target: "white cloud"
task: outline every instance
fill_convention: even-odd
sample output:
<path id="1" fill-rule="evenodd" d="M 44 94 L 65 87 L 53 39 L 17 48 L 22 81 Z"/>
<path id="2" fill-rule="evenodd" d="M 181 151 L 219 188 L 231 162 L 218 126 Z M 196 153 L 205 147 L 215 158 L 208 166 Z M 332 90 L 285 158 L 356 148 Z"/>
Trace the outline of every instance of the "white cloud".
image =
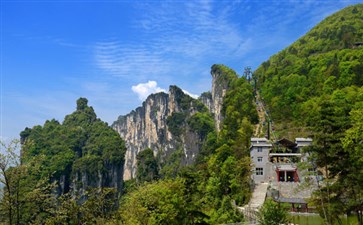
<path id="1" fill-rule="evenodd" d="M 188 95 L 195 99 L 197 99 L 199 96 L 195 94 L 193 94 L 183 89 L 182 90 L 183 92 Z"/>
<path id="2" fill-rule="evenodd" d="M 165 89 L 163 89 L 157 86 L 157 82 L 155 81 L 149 81 L 146 83 L 140 83 L 134 86 L 132 86 L 132 91 L 137 94 L 139 99 L 143 101 L 144 100 L 151 94 L 154 93 L 162 92 L 166 92 Z"/>

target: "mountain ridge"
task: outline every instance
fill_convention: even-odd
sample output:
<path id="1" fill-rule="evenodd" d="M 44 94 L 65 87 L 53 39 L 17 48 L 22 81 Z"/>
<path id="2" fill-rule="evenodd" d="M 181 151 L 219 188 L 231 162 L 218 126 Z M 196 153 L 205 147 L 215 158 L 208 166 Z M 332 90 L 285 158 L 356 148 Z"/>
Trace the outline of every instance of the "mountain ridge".
<path id="1" fill-rule="evenodd" d="M 214 127 L 218 130 L 223 119 L 221 115 L 223 99 L 228 88 L 230 77 L 223 77 L 230 73 L 228 68 L 222 65 L 214 65 L 211 70 L 212 80 L 212 91 L 208 93 L 203 93 L 199 99 L 194 99 L 184 92 L 177 86 L 171 85 L 168 93 L 157 93 L 149 95 L 142 105 L 124 116 L 119 116 L 117 121 L 112 124 L 113 129 L 115 129 L 126 142 L 127 150 L 125 160 L 124 180 L 128 180 L 134 178 L 136 174 L 136 157 L 138 153 L 148 148 L 152 149 L 155 156 L 160 155 L 162 161 L 170 154 L 178 149 L 183 149 L 183 165 L 189 165 L 194 163 L 205 138 L 206 133 Z M 237 79 L 237 75 L 233 72 L 234 79 Z M 196 129 L 201 131 L 196 133 Z M 214 120 L 209 116 L 213 116 Z M 210 126 L 213 122 L 213 127 Z"/>
<path id="2" fill-rule="evenodd" d="M 304 125 L 304 116 L 310 111 L 305 107 L 309 99 L 332 94 L 334 90 L 341 89 L 351 86 L 361 86 L 363 83 L 363 48 L 355 45 L 363 40 L 363 4 L 357 4 L 346 8 L 329 16 L 292 44 L 262 63 L 254 72 L 261 95 L 268 106 L 272 116 L 277 123 L 284 121 L 296 123 L 295 127 Z"/>

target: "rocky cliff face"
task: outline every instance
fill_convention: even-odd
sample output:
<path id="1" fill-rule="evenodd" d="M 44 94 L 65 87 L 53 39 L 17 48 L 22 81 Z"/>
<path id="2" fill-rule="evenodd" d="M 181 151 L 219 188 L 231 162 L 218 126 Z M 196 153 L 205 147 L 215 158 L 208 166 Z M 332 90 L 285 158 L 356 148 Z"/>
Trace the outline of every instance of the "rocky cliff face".
<path id="1" fill-rule="evenodd" d="M 213 65 L 211 70 L 212 80 L 212 88 L 210 92 L 204 92 L 200 97 L 201 102 L 205 105 L 214 116 L 216 130 L 220 132 L 221 125 L 223 121 L 222 110 L 223 104 L 223 100 L 229 87 L 231 80 L 237 78 L 232 76 L 227 75 L 226 67 L 222 65 Z"/>
<path id="2" fill-rule="evenodd" d="M 166 128 L 166 120 L 169 114 L 169 95 L 165 93 L 156 93 L 158 94 L 153 94 L 148 97 L 141 107 L 138 108 L 127 115 L 119 117 L 117 121 L 113 124 L 113 128 L 119 133 L 121 137 L 125 140 L 127 149 L 125 157 L 124 172 L 123 176 L 125 181 L 126 180 L 133 178 L 136 171 L 136 157 L 139 152 L 147 148 L 153 149 L 155 155 L 160 148 L 160 150 L 164 148 L 165 144 L 171 141 L 171 135 Z"/>
<path id="3" fill-rule="evenodd" d="M 181 148 L 184 151 L 183 164 L 190 164 L 194 162 L 205 137 L 191 128 L 187 121 L 197 112 L 207 111 L 206 108 L 213 114 L 216 130 L 219 131 L 223 119 L 221 113 L 222 109 L 223 99 L 229 86 L 230 77 L 226 76 L 224 69 L 225 67 L 221 65 L 214 65 L 211 70 L 212 80 L 212 88 L 211 92 L 203 93 L 198 100 L 194 99 L 187 95 L 179 88 L 171 85 L 168 93 L 159 93 L 150 95 L 141 106 L 124 116 L 120 116 L 112 126 L 120 135 L 125 141 L 127 150 L 125 157 L 124 175 L 123 176 L 124 180 L 128 180 L 134 178 L 136 174 L 136 157 L 139 152 L 149 148 L 153 150 L 155 156 L 159 154 L 160 158 L 162 159 L 172 152 Z"/>
<path id="4" fill-rule="evenodd" d="M 212 91 L 211 89 L 212 98 L 211 96 L 212 102 L 212 106 L 211 111 L 214 115 L 214 120 L 216 121 L 215 126 L 216 124 L 216 130 L 220 132 L 222 122 L 223 122 L 222 110 L 223 104 L 223 100 L 229 87 L 231 79 L 234 79 L 238 77 L 228 77 L 224 70 L 225 67 L 221 65 L 213 65 L 211 70 L 212 80 Z"/>
<path id="5" fill-rule="evenodd" d="M 184 163 L 189 164 L 193 162 L 199 150 L 201 143 L 199 135 L 190 129 L 185 121 L 177 121 L 180 116 L 184 120 L 199 111 L 198 107 L 205 107 L 198 101 L 183 93 L 182 90 L 175 86 L 171 86 L 168 94 L 164 93 L 158 93 L 150 95 L 140 107 L 125 116 L 120 116 L 116 122 L 112 126 L 120 135 L 125 140 L 127 149 L 125 157 L 124 174 L 124 180 L 135 178 L 136 168 L 136 157 L 139 152 L 147 148 L 153 149 L 155 155 L 159 154 L 162 158 L 178 148 L 182 148 L 184 152 Z"/>
<path id="6" fill-rule="evenodd" d="M 212 93 L 209 91 L 207 92 L 202 93 L 200 97 L 199 98 L 199 99 L 208 109 L 212 114 L 214 110 L 213 104 Z"/>
<path id="7" fill-rule="evenodd" d="M 106 187 L 111 187 L 116 189 L 118 193 L 122 193 L 123 183 L 122 179 L 123 175 L 123 165 L 118 165 L 106 163 L 103 171 L 98 170 L 90 172 L 88 171 L 75 171 L 72 177 L 71 182 L 69 185 L 73 196 L 79 196 L 81 197 L 79 201 L 82 202 L 86 199 L 86 191 L 91 188 L 95 188 L 100 189 Z M 59 181 L 58 194 L 68 193 L 64 191 L 67 184 L 67 179 L 65 179 L 62 176 Z"/>

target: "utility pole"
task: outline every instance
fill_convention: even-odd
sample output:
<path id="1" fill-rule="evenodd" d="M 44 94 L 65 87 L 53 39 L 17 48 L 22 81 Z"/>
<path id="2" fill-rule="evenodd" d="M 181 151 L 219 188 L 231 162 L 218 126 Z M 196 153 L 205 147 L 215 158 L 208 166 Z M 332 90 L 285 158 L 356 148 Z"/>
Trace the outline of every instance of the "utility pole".
<path id="1" fill-rule="evenodd" d="M 251 81 L 252 71 L 250 66 L 246 67 L 244 69 L 244 75 L 249 82 Z"/>
<path id="2" fill-rule="evenodd" d="M 257 93 L 257 77 L 255 73 L 252 73 L 252 77 L 254 90 L 254 94 L 256 97 Z"/>

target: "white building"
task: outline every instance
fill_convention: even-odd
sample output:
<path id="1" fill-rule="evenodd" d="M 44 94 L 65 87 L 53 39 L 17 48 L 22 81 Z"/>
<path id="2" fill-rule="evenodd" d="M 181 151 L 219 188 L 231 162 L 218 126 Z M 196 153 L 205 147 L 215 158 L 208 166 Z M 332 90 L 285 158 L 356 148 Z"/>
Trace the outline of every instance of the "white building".
<path id="1" fill-rule="evenodd" d="M 250 154 L 252 162 L 252 166 L 253 170 L 252 174 L 252 178 L 255 183 L 268 182 L 271 171 L 271 166 L 269 160 L 269 154 L 272 147 L 272 144 L 265 138 L 251 138 L 251 143 Z"/>
<path id="2" fill-rule="evenodd" d="M 252 178 L 255 183 L 267 182 L 271 181 L 284 182 L 299 182 L 298 173 L 296 163 L 303 160 L 305 158 L 301 151 L 302 148 L 306 146 L 311 145 L 313 139 L 307 138 L 296 138 L 294 142 L 290 141 L 286 139 L 282 139 L 275 143 L 277 147 L 277 150 L 272 151 L 273 146 L 271 142 L 265 138 L 251 138 L 251 142 L 250 153 L 252 164 Z"/>

